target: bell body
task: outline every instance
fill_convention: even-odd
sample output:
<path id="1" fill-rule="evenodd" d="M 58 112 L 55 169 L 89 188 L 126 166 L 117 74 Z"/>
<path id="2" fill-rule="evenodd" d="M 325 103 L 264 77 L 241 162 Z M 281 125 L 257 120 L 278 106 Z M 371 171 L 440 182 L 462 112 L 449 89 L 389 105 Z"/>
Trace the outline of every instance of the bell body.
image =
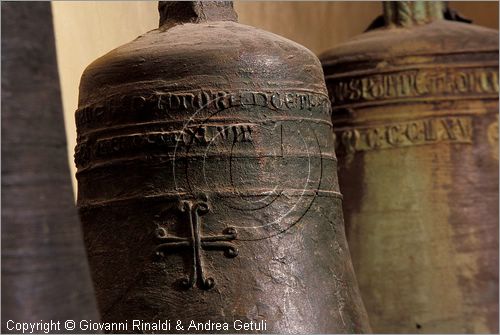
<path id="1" fill-rule="evenodd" d="M 78 169 L 78 205 L 83 222 L 85 239 L 103 321 L 142 320 L 146 322 L 171 321 L 171 327 L 162 332 L 303 332 L 362 332 L 368 330 L 366 315 L 359 294 L 345 238 L 330 116 L 330 106 L 319 60 L 308 50 L 279 36 L 236 23 L 232 5 L 219 3 L 227 13 L 221 18 L 212 3 L 181 2 L 163 7 L 161 26 L 97 60 L 86 69 L 81 80 L 79 108 L 76 114 L 78 141 L 75 157 Z M 127 331 L 139 332 L 130 325 Z M 221 329 L 209 324 L 221 323 Z M 181 321 L 182 329 L 175 328 Z"/>
<path id="2" fill-rule="evenodd" d="M 498 32 L 472 25 L 439 19 L 420 24 L 403 24 L 392 17 L 394 13 L 386 9 L 386 27 L 369 31 L 321 56 L 332 105 L 339 169 L 340 188 L 344 196 L 344 210 L 347 237 L 359 286 L 374 332 L 445 332 L 464 333 L 479 332 L 498 333 L 498 84 Z M 398 2 L 409 10 L 396 13 L 401 18 L 421 3 Z M 414 12 L 413 22 L 419 21 Z"/>
<path id="3" fill-rule="evenodd" d="M 63 326 L 67 320 L 73 320 L 77 324 L 84 320 L 99 320 L 80 224 L 74 202 L 67 153 L 51 8 L 51 3 L 2 2 L 1 6 L 2 18 L 1 27 L 2 67 L 1 86 L 2 91 L 1 140 L 1 208 L 1 333 L 22 332 L 21 324 L 33 326 L 31 332 L 69 333 Z M 92 331 L 76 328 L 70 333 L 88 333 Z"/>

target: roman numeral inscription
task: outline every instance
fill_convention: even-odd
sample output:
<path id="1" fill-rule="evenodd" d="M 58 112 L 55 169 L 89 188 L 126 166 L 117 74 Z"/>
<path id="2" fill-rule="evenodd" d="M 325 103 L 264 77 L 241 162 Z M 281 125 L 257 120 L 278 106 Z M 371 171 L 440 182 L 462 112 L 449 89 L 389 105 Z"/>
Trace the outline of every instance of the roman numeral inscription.
<path id="1" fill-rule="evenodd" d="M 143 151 L 149 147 L 169 147 L 173 148 L 177 146 L 205 146 L 213 142 L 221 142 L 225 141 L 230 143 L 245 142 L 252 142 L 251 136 L 254 126 L 251 124 L 235 124 L 233 125 L 214 126 L 206 125 L 198 125 L 187 127 L 182 130 L 167 132 L 150 132 L 146 134 L 137 134 L 118 136 L 108 139 L 103 139 L 97 140 L 95 156 L 100 157 L 105 157 L 110 154 L 117 153 L 125 153 L 134 152 L 134 150 Z"/>
<path id="2" fill-rule="evenodd" d="M 340 149 L 339 152 L 352 153 L 359 151 L 364 151 L 430 144 L 441 142 L 462 143 L 472 144 L 472 118 L 467 116 L 462 117 L 449 117 L 422 119 L 390 124 L 371 126 L 348 127 L 335 129 L 336 149 Z"/>
<path id="3" fill-rule="evenodd" d="M 225 143 L 241 143 L 253 141 L 252 135 L 256 127 L 254 124 L 240 123 L 242 124 L 216 125 L 195 125 L 187 127 L 181 130 L 162 132 L 152 132 L 136 134 L 129 134 L 96 140 L 94 147 L 86 142 L 79 143 L 75 149 L 75 162 L 78 167 L 82 167 L 86 165 L 93 159 L 105 159 L 110 157 L 123 156 L 147 152 L 148 150 L 161 149 L 169 149 L 173 151 L 176 148 L 188 147 L 192 149 L 199 147 L 205 147 L 210 144 Z"/>
<path id="4" fill-rule="evenodd" d="M 156 238 L 160 244 L 156 248 L 156 254 L 163 257 L 172 252 L 188 250 L 190 252 L 192 260 L 192 265 L 190 273 L 187 277 L 180 280 L 181 286 L 186 289 L 196 286 L 204 290 L 208 290 L 214 287 L 215 283 L 214 279 L 207 276 L 205 272 L 201 250 L 222 250 L 227 258 L 232 258 L 238 256 L 238 250 L 231 241 L 237 238 L 236 229 L 231 227 L 225 228 L 221 235 L 216 235 L 206 236 L 202 235 L 202 227 L 201 216 L 209 212 L 210 208 L 206 201 L 192 200 L 181 200 L 179 208 L 186 215 L 189 226 L 189 236 L 183 237 L 169 235 L 165 228 L 159 227 L 156 231 Z"/>

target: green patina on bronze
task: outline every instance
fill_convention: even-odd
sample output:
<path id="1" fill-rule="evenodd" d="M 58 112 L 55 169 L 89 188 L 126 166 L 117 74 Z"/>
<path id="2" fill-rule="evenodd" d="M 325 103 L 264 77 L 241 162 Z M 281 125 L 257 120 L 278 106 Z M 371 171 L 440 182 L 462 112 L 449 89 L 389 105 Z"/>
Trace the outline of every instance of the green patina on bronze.
<path id="1" fill-rule="evenodd" d="M 330 98 L 332 102 L 336 150 L 339 160 L 339 184 L 344 197 L 344 213 L 348 241 L 358 281 L 373 330 L 380 333 L 481 333 L 498 333 L 498 37 L 498 32 L 469 24 L 442 19 L 446 17 L 460 17 L 438 2 L 404 2 L 383 2 L 384 14 L 363 34 L 321 56 Z"/>
<path id="2" fill-rule="evenodd" d="M 394 26 L 409 27 L 415 25 L 425 24 L 438 19 L 443 19 L 444 17 L 443 13 L 444 7 L 442 2 L 432 1 L 427 2 L 425 1 L 398 1 L 400 2 L 385 1 L 383 3 L 385 23 L 386 21 L 388 26 Z"/>

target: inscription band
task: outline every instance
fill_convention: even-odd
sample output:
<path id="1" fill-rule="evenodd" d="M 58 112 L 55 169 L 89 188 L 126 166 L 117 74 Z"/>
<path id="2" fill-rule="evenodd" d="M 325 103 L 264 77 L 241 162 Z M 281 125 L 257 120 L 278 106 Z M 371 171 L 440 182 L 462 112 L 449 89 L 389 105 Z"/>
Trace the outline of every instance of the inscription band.
<path id="1" fill-rule="evenodd" d="M 328 86 L 333 87 L 329 93 L 333 104 L 337 105 L 353 103 L 404 98 L 414 98 L 430 96 L 454 96 L 490 94 L 499 94 L 498 68 L 463 68 L 431 69 L 427 68 L 367 75 L 360 74 L 346 78 L 338 76 L 330 76 L 326 79 L 332 83 Z"/>
<path id="2" fill-rule="evenodd" d="M 193 114 L 198 113 L 202 116 L 214 116 L 219 111 L 236 107 L 243 108 L 247 106 L 268 108 L 269 110 L 295 112 L 315 111 L 327 119 L 331 116 L 331 109 L 329 99 L 325 94 L 312 92 L 290 92 L 268 91 L 257 92 L 249 91 L 234 92 L 224 91 L 201 91 L 168 93 L 142 94 L 138 93 L 134 96 L 128 96 L 121 98 L 110 99 L 103 103 L 80 108 L 76 112 L 76 120 L 77 128 L 84 131 L 98 127 L 112 120 L 120 120 L 121 124 L 156 121 L 172 119 L 172 115 L 187 116 L 182 114 L 172 114 L 171 111 L 180 111 Z"/>
<path id="3" fill-rule="evenodd" d="M 460 143 L 471 144 L 473 140 L 473 124 L 472 117 L 468 116 L 462 116 L 458 117 L 451 117 L 431 118 L 387 124 L 377 126 L 355 127 L 348 127 L 335 129 L 335 146 L 338 151 L 350 154 L 355 152 L 413 146 L 418 145 L 432 144 L 441 142 Z"/>

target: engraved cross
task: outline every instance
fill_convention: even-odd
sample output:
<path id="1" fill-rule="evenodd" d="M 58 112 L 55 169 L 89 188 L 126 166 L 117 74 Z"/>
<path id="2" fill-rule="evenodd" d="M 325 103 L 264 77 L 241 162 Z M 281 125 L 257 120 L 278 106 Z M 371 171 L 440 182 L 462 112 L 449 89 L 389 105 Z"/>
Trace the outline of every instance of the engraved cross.
<path id="1" fill-rule="evenodd" d="M 201 230 L 201 216 L 209 212 L 209 207 L 206 201 L 184 200 L 180 202 L 180 210 L 188 216 L 190 236 L 186 237 L 173 236 L 168 234 L 165 228 L 160 227 L 156 231 L 156 237 L 161 243 L 156 248 L 156 253 L 162 257 L 167 252 L 177 249 L 189 249 L 193 260 L 191 272 L 188 278 L 182 278 L 181 285 L 185 288 L 192 288 L 197 284 L 198 287 L 205 290 L 211 289 L 215 284 L 214 279 L 205 275 L 201 253 L 201 250 L 223 250 L 226 257 L 232 258 L 238 256 L 238 250 L 231 241 L 236 239 L 237 235 L 235 229 L 231 227 L 225 228 L 221 235 L 203 236 Z"/>

